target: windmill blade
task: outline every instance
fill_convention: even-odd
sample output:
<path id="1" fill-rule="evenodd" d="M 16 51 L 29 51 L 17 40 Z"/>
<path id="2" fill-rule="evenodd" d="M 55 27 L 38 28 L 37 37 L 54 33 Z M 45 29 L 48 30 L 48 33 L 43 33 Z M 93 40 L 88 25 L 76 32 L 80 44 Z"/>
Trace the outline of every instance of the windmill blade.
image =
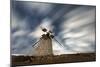
<path id="1" fill-rule="evenodd" d="M 42 39 L 39 40 L 32 45 L 32 47 L 35 47 L 36 44 L 40 42 L 39 41 Z"/>
<path id="2" fill-rule="evenodd" d="M 61 46 L 66 50 L 70 50 L 76 52 L 78 52 L 72 49 L 71 50 L 69 46 L 65 47 L 54 37 L 53 39 L 58 43 L 59 43 L 60 47 Z"/>
<path id="3" fill-rule="evenodd" d="M 64 46 L 54 37 L 53 39 L 61 46 L 64 48 Z"/>

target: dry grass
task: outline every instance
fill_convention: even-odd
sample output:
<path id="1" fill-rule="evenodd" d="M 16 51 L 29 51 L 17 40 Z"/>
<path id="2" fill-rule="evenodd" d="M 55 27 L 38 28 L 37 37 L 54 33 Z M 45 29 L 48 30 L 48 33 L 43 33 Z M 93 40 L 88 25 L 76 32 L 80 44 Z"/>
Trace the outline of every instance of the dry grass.
<path id="1" fill-rule="evenodd" d="M 12 56 L 12 61 L 11 61 L 13 66 L 19 66 L 22 65 L 20 66 L 27 65 L 34 65 L 47 64 L 52 64 L 63 63 L 67 63 L 78 62 L 82 62 L 95 61 L 96 59 L 96 54 L 94 53 L 82 53 L 78 54 L 67 54 L 59 55 L 55 55 L 41 56 Z"/>

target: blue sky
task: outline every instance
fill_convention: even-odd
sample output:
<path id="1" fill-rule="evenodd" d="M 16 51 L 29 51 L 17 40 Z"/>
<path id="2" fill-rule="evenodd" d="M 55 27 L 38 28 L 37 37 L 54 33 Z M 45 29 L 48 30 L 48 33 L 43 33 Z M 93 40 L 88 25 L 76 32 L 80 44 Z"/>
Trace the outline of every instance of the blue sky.
<path id="1" fill-rule="evenodd" d="M 95 40 L 95 22 L 96 24 L 95 17 L 95 11 L 96 7 L 94 6 L 76 5 L 66 4 L 48 3 L 44 3 L 28 1 L 14 1 L 13 3 L 12 1 L 11 14 L 11 53 L 14 54 L 29 54 L 34 53 L 34 48 L 32 48 L 32 46 L 40 37 L 43 33 L 41 30 L 40 26 L 45 27 L 50 30 L 52 30 L 56 38 L 64 47 L 61 47 L 58 43 L 53 40 L 53 48 L 54 54 L 65 54 L 72 53 L 89 52 L 95 52 L 96 47 Z"/>

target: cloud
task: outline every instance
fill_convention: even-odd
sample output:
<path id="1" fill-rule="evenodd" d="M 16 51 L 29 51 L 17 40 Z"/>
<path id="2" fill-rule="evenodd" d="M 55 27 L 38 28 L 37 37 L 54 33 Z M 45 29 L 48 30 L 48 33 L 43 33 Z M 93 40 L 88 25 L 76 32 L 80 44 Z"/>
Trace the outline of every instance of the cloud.
<path id="1" fill-rule="evenodd" d="M 46 33 L 42 31 L 41 27 L 46 28 L 49 32 L 49 30 L 53 30 L 54 26 L 52 24 L 52 20 L 48 19 L 50 18 L 46 18 L 41 21 L 41 24 L 38 25 L 35 29 L 35 30 L 30 33 L 30 37 L 31 36 L 35 38 L 40 38 L 42 34 Z"/>
<path id="2" fill-rule="evenodd" d="M 47 14 L 52 10 L 52 4 L 43 3 L 31 2 L 25 2 L 21 3 L 25 6 L 23 6 L 25 10 L 26 9 L 30 14 L 34 14 L 34 10 L 37 11 L 38 14 L 46 15 Z"/>
<path id="3" fill-rule="evenodd" d="M 94 52 L 95 50 L 95 8 L 91 6 L 82 6 L 75 8 L 70 5 L 68 6 L 62 6 L 54 4 L 41 3 L 31 2 L 15 2 L 14 6 L 17 8 L 13 7 L 15 10 L 15 11 L 13 10 L 11 26 L 11 37 L 12 39 L 11 44 L 12 48 L 12 53 L 16 54 L 18 53 L 22 54 L 26 54 L 30 55 L 34 54 L 34 48 L 32 48 L 32 46 L 41 36 L 44 32 L 42 31 L 40 27 L 44 27 L 48 29 L 49 30 L 51 30 L 58 34 L 59 35 L 55 35 L 57 40 L 64 46 L 62 48 L 57 42 L 53 40 L 53 46 L 54 54 L 63 54 L 83 52 Z M 22 17 L 23 15 L 23 19 Z"/>
<path id="4" fill-rule="evenodd" d="M 67 43 L 65 45 L 69 46 L 70 50 L 72 49 L 73 51 L 80 52 L 93 52 L 96 50 L 91 48 L 93 48 L 93 47 L 89 45 L 94 45 L 95 47 L 95 8 L 87 7 L 81 7 L 79 8 L 78 8 L 72 11 L 65 15 L 65 18 L 67 18 L 67 20 L 65 20 L 61 27 L 62 29 L 61 33 L 59 33 L 59 35 L 63 35 L 62 38 L 63 39 L 65 39 L 65 43 Z M 92 43 L 94 44 L 91 44 Z"/>
<path id="5" fill-rule="evenodd" d="M 25 53 L 25 50 L 29 49 L 29 45 L 31 45 L 32 41 L 33 40 L 29 37 L 28 36 L 28 35 L 30 32 L 28 29 L 27 17 L 23 18 L 25 19 L 20 19 L 17 15 L 17 14 L 13 12 L 12 15 L 12 17 L 11 21 L 12 19 L 11 26 L 11 47 L 12 53 L 17 54 L 15 53 L 20 53 L 21 54 Z"/>
<path id="6" fill-rule="evenodd" d="M 70 18 L 66 20 L 65 23 L 65 25 L 64 23 L 62 27 L 67 28 L 68 28 L 72 29 L 73 27 L 76 28 L 80 26 L 81 26 L 91 23 L 95 22 L 95 9 L 94 8 L 89 10 L 84 9 L 82 12 L 82 7 L 78 8 L 74 10 L 69 13 L 67 14 L 69 15 L 65 15 L 65 18 Z M 71 14 L 71 18 L 70 16 Z M 87 6 L 87 8 L 88 8 L 88 7 Z"/>

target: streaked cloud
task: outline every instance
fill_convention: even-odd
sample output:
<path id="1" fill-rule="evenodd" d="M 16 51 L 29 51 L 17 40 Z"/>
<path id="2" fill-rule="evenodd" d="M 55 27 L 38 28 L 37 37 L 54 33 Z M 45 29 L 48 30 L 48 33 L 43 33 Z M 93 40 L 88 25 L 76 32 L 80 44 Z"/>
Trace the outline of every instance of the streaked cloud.
<path id="1" fill-rule="evenodd" d="M 84 7 L 80 7 L 72 11 L 65 15 L 65 18 L 68 20 L 65 20 L 61 27 L 62 28 L 62 32 L 59 34 L 64 36 L 62 36 L 62 39 L 66 38 L 65 39 L 66 46 L 67 44 L 69 47 L 77 52 L 87 52 L 85 51 L 89 52 L 93 52 L 96 50 L 91 48 L 93 47 L 89 47 L 92 45 L 91 42 L 94 44 L 95 47 L 95 8 L 94 8 L 89 7 L 91 8 L 87 7 L 82 6 Z M 68 38 L 70 39 L 67 39 Z"/>
<path id="2" fill-rule="evenodd" d="M 24 54 L 33 55 L 34 53 L 34 48 L 32 48 L 32 46 L 41 36 L 44 32 L 41 31 L 41 27 L 44 27 L 48 29 L 53 31 L 54 34 L 56 39 L 64 46 L 62 48 L 54 39 L 53 42 L 53 48 L 54 54 L 68 54 L 72 53 L 89 52 L 95 52 L 95 21 L 95 8 L 96 7 L 92 6 L 73 5 L 57 4 L 44 3 L 32 2 L 14 1 L 12 9 L 12 16 L 11 21 L 12 19 L 11 26 L 11 44 L 12 54 Z"/>

